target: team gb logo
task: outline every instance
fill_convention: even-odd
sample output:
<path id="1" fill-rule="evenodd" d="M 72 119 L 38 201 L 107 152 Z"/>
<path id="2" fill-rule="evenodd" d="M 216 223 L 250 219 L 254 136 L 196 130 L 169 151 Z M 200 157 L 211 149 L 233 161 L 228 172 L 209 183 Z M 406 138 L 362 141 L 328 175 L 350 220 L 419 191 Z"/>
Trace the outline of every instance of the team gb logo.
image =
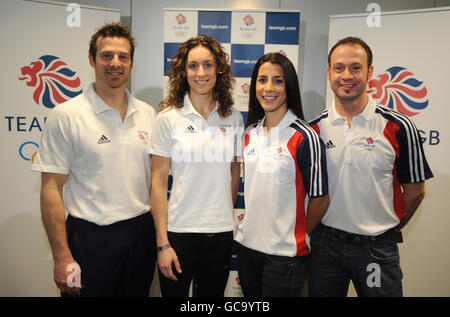
<path id="1" fill-rule="evenodd" d="M 33 95 L 33 99 L 36 104 L 44 106 L 48 108 L 54 108 L 56 105 L 66 101 L 82 93 L 82 89 L 80 87 L 81 83 L 80 79 L 73 70 L 70 69 L 66 63 L 56 56 L 48 55 L 44 55 L 29 65 L 21 67 L 21 75 L 18 79 L 25 82 L 27 86 L 35 88 Z"/>

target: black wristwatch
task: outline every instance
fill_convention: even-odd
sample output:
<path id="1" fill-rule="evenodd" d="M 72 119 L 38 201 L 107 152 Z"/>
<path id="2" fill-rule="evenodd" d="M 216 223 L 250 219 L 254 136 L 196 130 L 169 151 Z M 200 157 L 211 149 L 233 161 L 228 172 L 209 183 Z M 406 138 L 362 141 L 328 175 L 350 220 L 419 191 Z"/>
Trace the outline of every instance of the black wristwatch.
<path id="1" fill-rule="evenodd" d="M 157 246 L 157 250 L 160 251 L 167 249 L 171 247 L 171 244 L 169 243 L 166 244 L 161 246 Z"/>

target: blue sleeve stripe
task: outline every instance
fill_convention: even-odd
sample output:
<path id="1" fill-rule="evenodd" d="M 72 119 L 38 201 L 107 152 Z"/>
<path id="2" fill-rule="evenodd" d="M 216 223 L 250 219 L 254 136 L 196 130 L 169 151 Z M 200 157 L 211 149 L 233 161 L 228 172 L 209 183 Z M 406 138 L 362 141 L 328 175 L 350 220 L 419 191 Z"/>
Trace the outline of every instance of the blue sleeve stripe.
<path id="1" fill-rule="evenodd" d="M 376 112 L 380 113 L 384 117 L 395 122 L 404 130 L 407 141 L 408 154 L 409 162 L 409 173 L 411 182 L 419 182 L 425 180 L 426 178 L 423 149 L 421 145 L 421 139 L 417 129 L 413 122 L 410 118 L 403 114 L 381 106 L 377 105 Z"/>
<path id="2" fill-rule="evenodd" d="M 322 168 L 322 153 L 320 144 L 320 140 L 316 132 L 305 122 L 301 120 L 297 119 L 291 126 L 305 136 L 305 141 L 308 142 L 308 146 L 310 150 L 310 161 L 311 159 L 310 176 L 309 189 L 307 189 L 309 196 L 315 197 L 320 196 L 324 195 Z"/>

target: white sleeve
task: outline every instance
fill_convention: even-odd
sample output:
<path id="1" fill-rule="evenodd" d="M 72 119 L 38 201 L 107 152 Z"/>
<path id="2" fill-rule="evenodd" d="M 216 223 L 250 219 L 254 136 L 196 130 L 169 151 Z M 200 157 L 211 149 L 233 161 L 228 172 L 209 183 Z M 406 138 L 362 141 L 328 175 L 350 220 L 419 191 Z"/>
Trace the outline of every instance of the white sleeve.
<path id="1" fill-rule="evenodd" d="M 155 126 L 156 113 L 153 107 L 147 103 L 137 99 L 135 99 L 135 102 L 137 102 L 141 103 L 144 107 L 145 111 L 145 115 L 147 116 L 149 127 L 148 129 L 149 133 L 149 140 L 147 143 L 147 150 L 150 155 L 151 153 L 151 141 L 150 143 L 152 132 L 153 134 L 154 124 Z"/>
<path id="2" fill-rule="evenodd" d="M 163 112 L 157 115 L 152 129 L 150 145 L 150 153 L 156 155 L 166 157 L 171 157 L 172 140 L 171 139 L 171 125 L 168 116 Z"/>
<path id="3" fill-rule="evenodd" d="M 151 137 L 153 133 L 153 130 L 155 125 L 156 117 L 156 113 L 153 107 L 150 106 L 151 109 L 150 114 L 150 123 L 151 125 L 149 131 L 150 129 L 150 141 L 148 143 L 148 153 L 151 154 Z"/>
<path id="4" fill-rule="evenodd" d="M 243 146 L 242 141 L 244 129 L 244 123 L 242 114 L 238 111 L 236 109 L 236 114 L 237 120 L 236 118 L 235 135 L 235 139 L 234 141 L 235 145 L 235 149 L 234 149 L 236 158 L 237 157 L 242 157 L 243 153 Z"/>
<path id="5" fill-rule="evenodd" d="M 73 146 L 71 134 L 69 116 L 64 112 L 64 108 L 60 106 L 56 106 L 50 113 L 46 121 L 39 146 L 39 150 L 35 158 L 31 168 L 35 171 L 63 174 L 69 174 L 70 169 L 73 157 Z"/>

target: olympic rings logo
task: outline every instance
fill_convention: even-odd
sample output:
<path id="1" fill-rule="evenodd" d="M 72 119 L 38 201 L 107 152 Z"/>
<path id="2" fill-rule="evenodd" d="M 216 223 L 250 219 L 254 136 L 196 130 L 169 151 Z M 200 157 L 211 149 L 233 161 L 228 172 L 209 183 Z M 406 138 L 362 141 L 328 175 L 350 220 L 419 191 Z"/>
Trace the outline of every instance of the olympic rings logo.
<path id="1" fill-rule="evenodd" d="M 183 31 L 175 31 L 174 33 L 176 37 L 181 38 L 185 38 L 187 34 L 187 32 Z"/>
<path id="2" fill-rule="evenodd" d="M 31 161 L 32 164 L 39 148 L 39 146 L 36 142 L 28 141 L 29 142 L 24 142 L 19 148 L 19 153 L 20 157 L 26 161 Z M 30 155 L 28 154 L 33 153 Z"/>
<path id="3" fill-rule="evenodd" d="M 241 34 L 242 38 L 249 39 L 253 39 L 255 37 L 255 33 L 253 32 L 242 32 Z"/>

